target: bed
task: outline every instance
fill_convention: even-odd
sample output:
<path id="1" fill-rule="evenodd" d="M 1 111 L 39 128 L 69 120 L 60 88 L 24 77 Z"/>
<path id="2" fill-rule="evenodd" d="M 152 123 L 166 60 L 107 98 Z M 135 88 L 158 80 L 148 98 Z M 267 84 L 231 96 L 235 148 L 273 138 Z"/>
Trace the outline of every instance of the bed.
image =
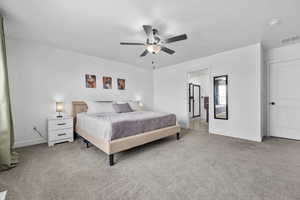
<path id="1" fill-rule="evenodd" d="M 163 138 L 173 135 L 176 135 L 177 141 L 180 137 L 180 128 L 176 120 L 176 116 L 173 114 L 159 113 L 148 111 L 137 111 L 130 113 L 109 113 L 87 114 L 88 107 L 85 101 L 72 101 L 72 113 L 74 120 L 75 133 L 82 137 L 87 144 L 87 148 L 90 143 L 100 149 L 108 155 L 109 164 L 110 166 L 114 165 L 114 154 L 125 150 L 151 142 Z M 174 116 L 175 116 L 175 123 L 174 120 Z"/>

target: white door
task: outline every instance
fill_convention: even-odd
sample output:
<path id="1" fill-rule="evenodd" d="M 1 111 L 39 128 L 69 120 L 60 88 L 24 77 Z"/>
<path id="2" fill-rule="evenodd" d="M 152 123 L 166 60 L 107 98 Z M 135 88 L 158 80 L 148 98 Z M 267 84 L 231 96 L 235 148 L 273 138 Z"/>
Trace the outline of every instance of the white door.
<path id="1" fill-rule="evenodd" d="M 270 100 L 269 104 L 270 110 L 270 135 L 273 136 L 300 140 L 300 60 L 295 60 L 293 61 L 270 64 Z"/>

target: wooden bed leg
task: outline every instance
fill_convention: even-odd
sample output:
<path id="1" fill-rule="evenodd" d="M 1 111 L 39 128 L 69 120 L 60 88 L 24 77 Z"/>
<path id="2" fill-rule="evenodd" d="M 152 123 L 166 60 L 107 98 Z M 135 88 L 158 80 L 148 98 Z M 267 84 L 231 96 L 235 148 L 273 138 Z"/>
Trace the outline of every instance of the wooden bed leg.
<path id="1" fill-rule="evenodd" d="M 90 144 L 89 141 L 88 142 L 85 138 L 84 141 L 86 144 L 86 148 L 87 148 L 91 147 L 88 145 Z"/>
<path id="2" fill-rule="evenodd" d="M 109 164 L 110 166 L 114 165 L 114 156 L 115 155 L 111 154 L 109 156 Z"/>
<path id="3" fill-rule="evenodd" d="M 178 141 L 180 138 L 180 133 L 178 133 L 180 132 L 176 133 L 176 137 Z"/>

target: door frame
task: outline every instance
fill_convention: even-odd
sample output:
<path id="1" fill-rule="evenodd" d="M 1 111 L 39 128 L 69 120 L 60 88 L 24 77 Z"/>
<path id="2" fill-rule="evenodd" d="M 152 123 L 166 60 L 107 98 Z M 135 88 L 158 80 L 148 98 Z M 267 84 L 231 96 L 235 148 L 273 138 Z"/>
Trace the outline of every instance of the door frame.
<path id="1" fill-rule="evenodd" d="M 270 67 L 272 64 L 285 63 L 295 61 L 299 61 L 300 59 L 300 57 L 295 58 L 285 59 L 271 60 L 266 62 L 267 72 L 267 100 L 266 104 L 267 108 L 267 125 L 266 136 L 272 136 L 270 130 L 270 120 L 271 116 L 270 111 L 270 106 L 269 104 L 271 99 L 270 95 L 271 85 L 270 80 L 271 82 L 270 73 Z"/>
<path id="2" fill-rule="evenodd" d="M 208 92 L 206 96 L 210 97 L 209 98 L 209 102 L 210 106 L 212 103 L 211 99 L 212 91 L 212 77 L 211 66 L 208 65 L 208 66 L 203 67 L 195 66 L 188 71 L 186 71 L 186 80 L 185 84 L 186 92 L 186 106 L 185 104 L 186 112 L 186 127 L 189 128 L 190 128 L 190 123 L 189 102 L 188 104 L 189 98 L 189 76 L 191 73 L 206 70 L 208 70 L 209 86 Z M 209 108 L 209 121 L 211 121 L 211 105 Z M 208 126 L 208 131 L 210 135 L 210 129 L 211 123 L 209 123 Z"/>

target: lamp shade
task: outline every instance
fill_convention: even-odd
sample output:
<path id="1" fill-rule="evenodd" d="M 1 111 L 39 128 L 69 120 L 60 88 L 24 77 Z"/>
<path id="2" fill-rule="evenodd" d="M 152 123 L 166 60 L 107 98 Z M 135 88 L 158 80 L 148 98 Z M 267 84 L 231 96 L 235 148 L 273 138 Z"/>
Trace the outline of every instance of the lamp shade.
<path id="1" fill-rule="evenodd" d="M 64 102 L 56 102 L 56 112 L 63 112 L 64 110 Z"/>
<path id="2" fill-rule="evenodd" d="M 139 106 L 142 107 L 143 107 L 143 103 L 140 101 L 138 101 Z"/>

